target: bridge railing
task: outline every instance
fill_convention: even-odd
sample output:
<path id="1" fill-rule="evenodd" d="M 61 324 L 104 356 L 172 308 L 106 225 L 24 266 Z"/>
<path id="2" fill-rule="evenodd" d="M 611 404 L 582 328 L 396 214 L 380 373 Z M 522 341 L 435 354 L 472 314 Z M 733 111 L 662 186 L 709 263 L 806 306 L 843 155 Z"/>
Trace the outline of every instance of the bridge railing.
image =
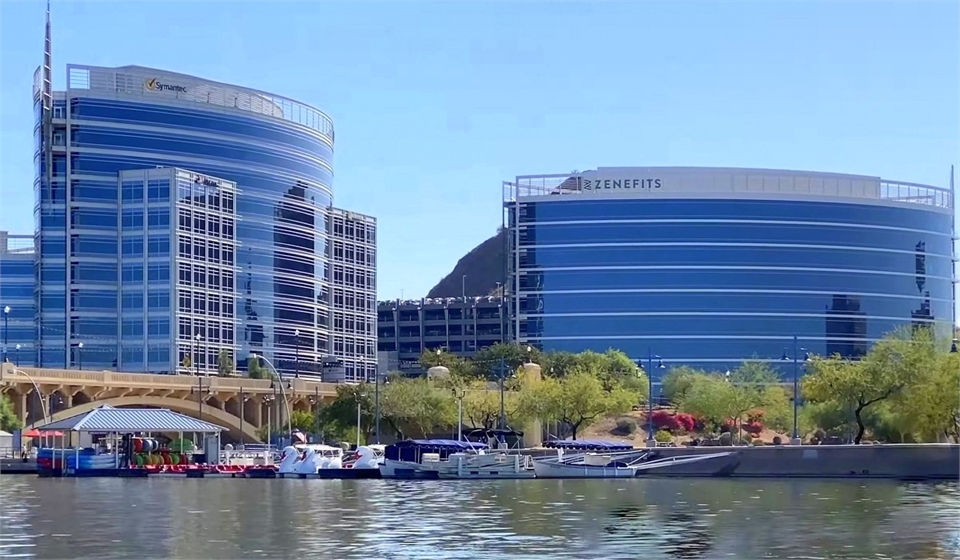
<path id="1" fill-rule="evenodd" d="M 35 382 L 42 385 L 62 385 L 183 390 L 187 391 L 197 388 L 208 389 L 212 392 L 241 392 L 256 394 L 274 392 L 271 388 L 272 380 L 231 377 L 145 374 L 102 371 L 88 371 L 30 368 L 16 368 L 13 364 L 5 363 L 0 368 L 0 382 L 6 383 Z M 288 384 L 285 388 L 289 396 L 302 396 L 306 395 L 335 396 L 337 384 L 320 382 L 311 380 L 285 378 L 282 383 Z"/>

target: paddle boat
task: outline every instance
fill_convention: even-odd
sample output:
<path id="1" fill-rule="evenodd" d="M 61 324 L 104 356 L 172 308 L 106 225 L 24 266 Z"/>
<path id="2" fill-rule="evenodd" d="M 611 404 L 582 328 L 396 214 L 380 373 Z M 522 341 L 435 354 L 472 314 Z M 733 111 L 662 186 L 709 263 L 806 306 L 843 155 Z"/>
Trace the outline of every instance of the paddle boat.
<path id="1" fill-rule="evenodd" d="M 545 447 L 557 449 L 557 456 L 552 458 L 540 458 L 533 460 L 533 469 L 538 478 L 631 478 L 641 476 L 669 476 L 682 474 L 688 476 L 722 476 L 738 465 L 738 453 L 728 452 L 662 457 L 656 449 L 636 449 L 629 445 L 600 441 L 555 441 L 546 443 Z"/>

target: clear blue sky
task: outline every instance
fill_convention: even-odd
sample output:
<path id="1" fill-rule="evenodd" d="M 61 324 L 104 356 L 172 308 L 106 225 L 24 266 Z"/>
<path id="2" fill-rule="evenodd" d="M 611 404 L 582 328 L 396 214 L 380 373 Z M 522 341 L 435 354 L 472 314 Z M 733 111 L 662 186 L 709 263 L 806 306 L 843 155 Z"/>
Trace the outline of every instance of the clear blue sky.
<path id="1" fill-rule="evenodd" d="M 950 165 L 959 163 L 958 2 L 814 2 L 800 3 L 588 2 L 284 2 L 80 1 L 53 0 L 55 88 L 63 88 L 66 63 L 156 67 L 274 92 L 314 105 L 332 116 L 336 129 L 335 204 L 379 218 L 379 297 L 422 297 L 462 256 L 501 224 L 500 183 L 519 174 L 558 173 L 601 166 L 668 165 L 765 167 L 856 173 L 947 186 Z M 43 1 L 0 1 L 0 229 L 32 232 L 31 75 L 42 59 Z"/>

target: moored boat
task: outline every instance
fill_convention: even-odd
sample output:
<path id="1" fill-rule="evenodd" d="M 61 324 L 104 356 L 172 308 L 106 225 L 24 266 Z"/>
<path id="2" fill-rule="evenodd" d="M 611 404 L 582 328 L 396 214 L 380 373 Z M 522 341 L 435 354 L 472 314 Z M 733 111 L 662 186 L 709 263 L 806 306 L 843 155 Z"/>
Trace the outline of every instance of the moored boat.
<path id="1" fill-rule="evenodd" d="M 631 478 L 641 476 L 723 476 L 736 466 L 738 459 L 737 452 L 723 452 L 708 454 L 661 457 L 655 449 L 636 449 L 622 444 L 592 441 L 588 442 L 565 441 L 548 444 L 559 451 L 557 457 L 533 460 L 533 468 L 538 478 Z M 575 451 L 569 455 L 565 451 Z"/>
<path id="2" fill-rule="evenodd" d="M 530 478 L 534 476 L 529 457 L 504 449 L 492 449 L 487 443 L 468 441 L 446 440 L 405 440 L 389 446 L 385 450 L 385 458 L 380 470 L 383 478 L 469 479 L 505 479 Z M 490 430 L 485 432 L 491 438 L 487 441 L 505 441 L 503 436 L 517 432 L 503 430 Z"/>

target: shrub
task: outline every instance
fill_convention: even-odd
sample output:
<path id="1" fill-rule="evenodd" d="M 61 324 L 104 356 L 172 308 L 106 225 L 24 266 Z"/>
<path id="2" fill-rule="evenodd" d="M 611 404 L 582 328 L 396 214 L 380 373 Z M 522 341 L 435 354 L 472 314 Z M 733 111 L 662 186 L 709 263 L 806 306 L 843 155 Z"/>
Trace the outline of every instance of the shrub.
<path id="1" fill-rule="evenodd" d="M 683 426 L 677 419 L 675 415 L 669 412 L 659 410 L 652 413 L 651 417 L 654 428 L 658 430 L 664 430 L 670 432 L 678 432 Z"/>
<path id="2" fill-rule="evenodd" d="M 757 421 L 753 421 L 746 423 L 742 424 L 742 429 L 746 432 L 754 436 L 758 435 L 762 432 L 764 428 L 763 424 Z"/>
<path id="3" fill-rule="evenodd" d="M 617 420 L 616 425 L 611 431 L 611 434 L 619 436 L 629 436 L 633 434 L 637 431 L 637 424 L 633 419 L 627 418 L 622 418 Z"/>
<path id="4" fill-rule="evenodd" d="M 671 433 L 665 430 L 657 431 L 654 437 L 655 440 L 660 443 L 664 443 L 672 441 L 672 437 Z"/>
<path id="5" fill-rule="evenodd" d="M 728 431 L 726 432 L 722 432 L 719 437 L 719 444 L 722 446 L 730 446 L 732 443 L 732 434 Z"/>

